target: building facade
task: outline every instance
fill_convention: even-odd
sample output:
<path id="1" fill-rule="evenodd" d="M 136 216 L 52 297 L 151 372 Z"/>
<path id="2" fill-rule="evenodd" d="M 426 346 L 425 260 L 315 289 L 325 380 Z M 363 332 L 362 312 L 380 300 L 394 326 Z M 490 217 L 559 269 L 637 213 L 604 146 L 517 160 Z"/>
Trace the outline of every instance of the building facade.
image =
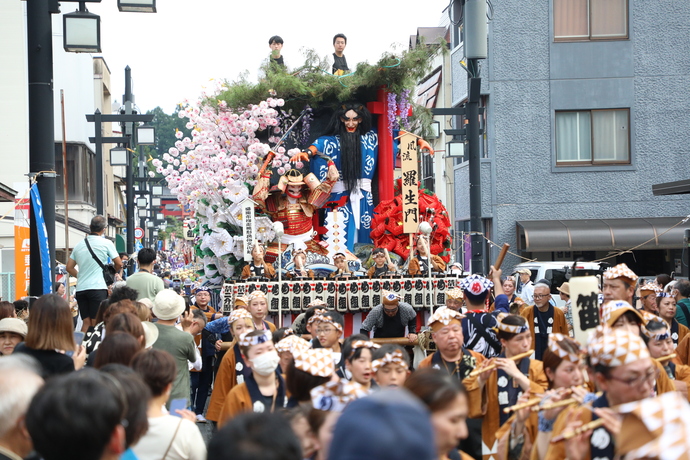
<path id="1" fill-rule="evenodd" d="M 690 91 L 690 33 L 690 4 L 650 0 L 542 0 L 535 2 L 508 0 L 494 3 L 489 22 L 489 58 L 481 62 L 483 116 L 479 125 L 484 129 L 481 152 L 483 233 L 489 241 L 511 244 L 512 251 L 527 259 L 550 260 L 599 259 L 615 254 L 607 263 L 627 262 L 640 275 L 675 272 L 687 276 L 689 270 L 682 256 L 683 231 L 690 226 L 680 221 L 690 213 L 686 196 L 653 196 L 652 185 L 689 178 L 688 153 L 690 149 Z M 469 170 L 467 161 L 458 161 L 454 167 L 456 233 L 469 230 Z M 464 54 L 458 35 L 451 53 L 453 106 L 462 105 L 467 96 L 467 75 L 460 63 Z M 486 261 L 494 261 L 499 248 L 486 243 Z M 506 268 L 523 261 L 514 255 L 506 258 Z"/>

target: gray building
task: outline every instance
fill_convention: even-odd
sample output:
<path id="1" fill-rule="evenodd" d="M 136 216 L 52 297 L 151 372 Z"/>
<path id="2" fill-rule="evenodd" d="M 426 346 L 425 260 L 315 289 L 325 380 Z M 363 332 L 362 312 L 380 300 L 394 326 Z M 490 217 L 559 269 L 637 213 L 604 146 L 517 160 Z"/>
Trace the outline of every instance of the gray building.
<path id="1" fill-rule="evenodd" d="M 482 213 L 485 236 L 499 245 L 507 241 L 519 255 L 540 260 L 593 260 L 634 248 L 606 261 L 612 263 L 625 262 L 641 276 L 673 271 L 688 276 L 687 253 L 683 255 L 683 232 L 690 224 L 679 222 L 690 213 L 687 196 L 653 196 L 653 184 L 689 179 L 690 114 L 690 2 L 669 2 L 665 0 L 543 0 L 531 1 L 505 0 L 492 3 L 489 31 L 489 58 L 481 63 L 483 120 L 482 165 Z M 456 159 L 454 166 L 454 214 L 456 235 L 470 227 L 468 162 Z M 460 64 L 463 54 L 460 34 L 456 30 L 452 35 L 452 106 L 462 105 L 467 95 L 467 75 Z M 486 244 L 487 260 L 494 260 L 499 249 Z M 521 261 L 517 256 L 506 258 L 505 270 Z"/>

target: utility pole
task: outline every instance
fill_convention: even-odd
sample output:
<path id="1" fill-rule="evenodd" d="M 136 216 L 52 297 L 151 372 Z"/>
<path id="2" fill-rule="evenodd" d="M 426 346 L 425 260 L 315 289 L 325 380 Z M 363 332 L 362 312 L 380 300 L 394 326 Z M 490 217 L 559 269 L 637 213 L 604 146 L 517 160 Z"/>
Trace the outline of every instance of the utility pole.
<path id="1" fill-rule="evenodd" d="M 53 0 L 32 0 L 27 2 L 28 97 L 29 101 L 29 170 L 31 178 L 35 178 L 40 195 L 47 236 L 50 274 L 43 273 L 35 209 L 30 212 L 30 296 L 43 296 L 43 277 L 49 274 L 52 286 L 54 279 L 55 247 L 55 201 L 56 189 L 55 156 L 53 85 L 52 15 L 59 12 L 59 4 Z"/>
<path id="2" fill-rule="evenodd" d="M 134 171 L 132 163 L 132 155 L 128 155 L 128 161 L 126 177 L 126 209 L 127 221 L 126 225 L 127 235 L 127 254 L 134 254 Z M 131 68 L 126 65 L 125 72 L 125 93 L 123 97 L 124 105 L 124 115 L 131 115 L 133 112 L 133 100 L 132 89 Z M 130 136 L 130 139 L 133 139 L 133 123 L 123 122 L 123 137 Z M 134 146 L 133 141 L 128 144 Z"/>
<path id="3" fill-rule="evenodd" d="M 465 33 L 464 42 L 465 55 L 467 59 L 468 83 L 468 97 L 466 105 L 467 128 L 466 132 L 468 144 L 469 163 L 470 197 L 470 219 L 472 262 L 472 273 L 484 273 L 486 268 L 484 263 L 483 238 L 484 231 L 482 219 L 481 198 L 481 165 L 479 119 L 479 108 L 481 81 L 479 74 L 479 59 L 486 59 L 488 51 L 487 40 L 488 31 L 487 22 L 487 0 L 466 0 L 464 8 L 464 29 Z"/>

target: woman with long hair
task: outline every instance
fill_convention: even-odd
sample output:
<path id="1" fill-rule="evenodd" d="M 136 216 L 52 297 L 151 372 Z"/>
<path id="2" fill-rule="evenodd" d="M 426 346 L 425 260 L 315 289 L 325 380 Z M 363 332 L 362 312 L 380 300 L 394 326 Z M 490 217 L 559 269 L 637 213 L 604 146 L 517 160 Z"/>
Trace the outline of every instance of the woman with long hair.
<path id="1" fill-rule="evenodd" d="M 67 373 L 83 367 L 86 359 L 86 354 L 83 346 L 77 346 L 74 339 L 74 329 L 71 312 L 66 300 L 55 294 L 46 294 L 35 301 L 32 305 L 28 323 L 28 332 L 24 342 L 19 344 L 15 349 L 15 353 L 25 353 L 35 358 L 41 365 L 45 379 L 55 375 Z"/>

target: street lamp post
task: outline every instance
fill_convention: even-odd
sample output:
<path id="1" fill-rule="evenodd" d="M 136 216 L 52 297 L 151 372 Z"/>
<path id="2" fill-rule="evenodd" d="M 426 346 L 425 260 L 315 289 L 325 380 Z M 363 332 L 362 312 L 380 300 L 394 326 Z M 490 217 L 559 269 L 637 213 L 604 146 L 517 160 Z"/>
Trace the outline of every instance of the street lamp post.
<path id="1" fill-rule="evenodd" d="M 43 215 L 47 237 L 50 273 L 43 273 L 39 250 L 32 250 L 30 254 L 30 296 L 43 296 L 43 277 L 49 277 L 51 286 L 54 279 L 55 241 L 55 196 L 56 192 L 55 171 L 53 80 L 52 15 L 60 13 L 58 0 L 31 0 L 26 2 L 27 20 L 27 44 L 29 147 L 29 175 L 36 180 L 38 191 L 41 197 Z M 38 249 L 39 242 L 36 217 L 37 213 L 30 213 L 30 247 Z M 76 36 L 66 29 L 63 33 L 66 39 L 89 38 L 88 36 Z M 85 10 L 84 2 L 98 2 L 102 0 L 80 0 L 80 10 Z M 100 38 L 96 37 L 96 45 L 100 50 Z M 155 12 L 155 0 L 151 0 L 154 8 L 147 10 Z M 93 25 L 86 29 L 94 31 Z M 74 2 L 74 0 L 61 0 L 65 2 Z M 144 0 L 132 0 L 136 3 Z"/>

